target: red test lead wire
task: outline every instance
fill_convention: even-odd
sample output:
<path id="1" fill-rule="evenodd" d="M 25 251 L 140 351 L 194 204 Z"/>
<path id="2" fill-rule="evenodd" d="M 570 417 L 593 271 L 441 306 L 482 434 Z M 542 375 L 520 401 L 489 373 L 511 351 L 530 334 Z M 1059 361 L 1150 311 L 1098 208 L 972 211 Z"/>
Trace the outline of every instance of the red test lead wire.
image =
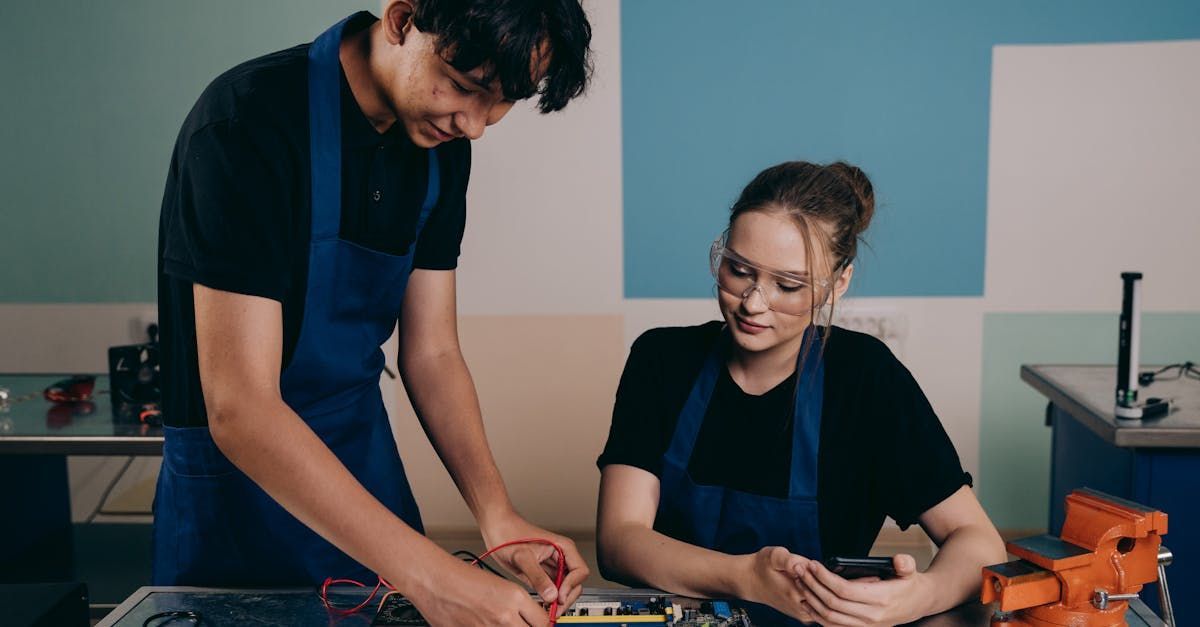
<path id="1" fill-rule="evenodd" d="M 557 622 L 557 610 L 559 602 L 558 596 L 561 592 L 561 588 L 565 575 L 565 555 L 561 547 L 551 541 L 538 538 L 526 538 L 502 543 L 479 556 L 479 560 L 473 561 L 472 566 L 500 549 L 510 546 L 522 544 L 540 544 L 552 547 L 556 554 L 557 570 L 555 580 L 556 599 L 550 604 L 548 611 L 550 627 L 554 627 Z"/>
<path id="2" fill-rule="evenodd" d="M 476 565 L 481 560 L 506 547 L 523 544 L 538 544 L 550 546 L 555 550 L 557 567 L 555 580 L 556 598 L 550 605 L 548 610 L 550 627 L 554 627 L 557 623 L 557 611 L 559 603 L 558 595 L 561 591 L 561 586 L 565 576 L 565 553 L 555 542 L 538 538 L 529 538 L 505 542 L 491 549 L 480 555 L 478 560 L 472 561 L 470 565 Z M 335 584 L 350 584 L 364 588 L 368 585 L 355 580 L 327 578 L 323 583 L 320 590 L 320 598 L 327 609 L 336 614 L 344 616 L 356 613 L 368 605 L 373 599 L 380 588 L 385 586 L 391 590 L 396 590 L 387 581 L 380 577 L 371 593 L 364 601 L 352 607 L 339 607 L 334 605 L 328 600 L 328 587 Z"/>
<path id="3" fill-rule="evenodd" d="M 359 604 L 352 607 L 341 607 L 333 605 L 329 600 L 328 595 L 328 589 L 330 585 L 339 584 L 350 584 L 364 588 L 368 585 L 351 579 L 340 579 L 326 578 L 321 587 L 320 596 L 322 601 L 326 608 L 338 615 L 345 616 L 356 613 L 368 605 L 377 593 L 382 585 L 394 590 L 393 587 L 380 577 L 370 595 L 363 601 Z"/>

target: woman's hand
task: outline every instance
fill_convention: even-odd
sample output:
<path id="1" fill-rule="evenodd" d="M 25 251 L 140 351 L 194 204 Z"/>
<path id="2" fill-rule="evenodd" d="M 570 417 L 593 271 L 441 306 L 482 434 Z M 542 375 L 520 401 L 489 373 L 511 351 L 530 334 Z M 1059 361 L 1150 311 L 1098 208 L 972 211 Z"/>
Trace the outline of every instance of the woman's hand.
<path id="1" fill-rule="evenodd" d="M 798 579 L 798 573 L 806 569 L 811 561 L 804 557 L 793 554 L 783 547 L 766 547 L 755 553 L 742 556 L 744 568 L 743 576 L 739 577 L 738 597 L 747 600 L 767 605 L 787 615 L 806 623 L 818 620 L 805 604 L 807 589 Z"/>
<path id="2" fill-rule="evenodd" d="M 813 619 L 826 627 L 861 627 L 890 626 L 911 622 L 924 616 L 933 592 L 927 575 L 917 572 L 915 561 L 910 555 L 900 554 L 893 558 L 896 574 L 896 578 L 885 580 L 874 578 L 847 580 L 829 571 L 818 561 L 809 560 L 795 569 L 801 587 L 796 588 L 802 593 Z"/>

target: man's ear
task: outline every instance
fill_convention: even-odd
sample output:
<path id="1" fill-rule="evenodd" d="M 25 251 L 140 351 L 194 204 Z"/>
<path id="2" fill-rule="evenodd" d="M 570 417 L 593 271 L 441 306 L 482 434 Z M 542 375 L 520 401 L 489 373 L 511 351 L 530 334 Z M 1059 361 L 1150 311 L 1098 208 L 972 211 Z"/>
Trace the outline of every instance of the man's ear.
<path id="1" fill-rule="evenodd" d="M 385 37 L 389 43 L 403 45 L 410 31 L 413 27 L 413 20 L 415 8 L 411 0 L 386 0 L 383 10 L 381 21 Z"/>

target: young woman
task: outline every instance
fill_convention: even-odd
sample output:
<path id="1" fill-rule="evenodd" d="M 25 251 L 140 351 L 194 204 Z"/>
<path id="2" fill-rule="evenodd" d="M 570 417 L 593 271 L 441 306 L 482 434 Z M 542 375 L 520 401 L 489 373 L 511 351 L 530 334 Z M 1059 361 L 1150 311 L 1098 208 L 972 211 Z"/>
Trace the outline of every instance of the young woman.
<path id="1" fill-rule="evenodd" d="M 697 597 L 732 597 L 748 600 L 756 624 L 895 625 L 952 608 L 977 592 L 981 567 L 1006 559 L 1002 541 L 970 489 L 971 482 L 935 413 L 909 371 L 875 338 L 827 324 L 850 283 L 858 242 L 874 212 L 873 188 L 864 173 L 852 165 L 787 162 L 762 171 L 745 189 L 732 209 L 728 230 L 712 244 L 711 261 L 722 319 L 699 326 L 651 329 L 634 342 L 618 391 L 610 437 L 598 463 L 602 471 L 598 529 L 598 558 L 605 577 Z M 894 556 L 895 578 L 846 580 L 824 568 L 821 558 L 867 556 L 887 515 L 904 527 L 917 522 L 941 548 L 927 571 L 919 572 L 911 555 Z"/>

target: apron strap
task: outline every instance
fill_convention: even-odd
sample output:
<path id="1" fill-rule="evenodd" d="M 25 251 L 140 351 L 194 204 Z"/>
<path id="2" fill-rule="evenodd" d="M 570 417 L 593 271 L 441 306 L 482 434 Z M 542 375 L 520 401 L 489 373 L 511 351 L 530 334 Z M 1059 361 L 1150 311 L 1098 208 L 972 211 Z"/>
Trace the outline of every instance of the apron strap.
<path id="1" fill-rule="evenodd" d="M 354 16 L 350 16 L 337 23 L 319 36 L 310 47 L 308 55 L 309 134 L 311 174 L 311 242 L 336 239 L 340 229 L 341 181 L 341 140 L 340 63 L 339 50 L 345 25 Z"/>
<path id="2" fill-rule="evenodd" d="M 432 210 L 436 205 L 440 196 L 440 161 L 436 149 L 430 147 L 427 151 L 428 166 L 427 187 L 426 193 L 416 225 L 412 249 L 415 253 L 416 243 Z"/>
<path id="3" fill-rule="evenodd" d="M 806 331 L 807 351 L 803 351 L 798 368 L 802 368 L 796 384 L 793 414 L 793 432 L 788 495 L 789 499 L 806 498 L 817 499 L 817 484 L 818 457 L 824 386 L 824 366 L 822 351 L 823 340 L 816 326 L 810 326 Z"/>
<path id="4" fill-rule="evenodd" d="M 720 370 L 724 366 L 722 357 L 724 352 L 721 348 L 727 336 L 724 330 L 709 353 L 680 414 L 665 458 L 681 468 L 687 468 L 704 418 L 711 399 Z"/>
<path id="5" fill-rule="evenodd" d="M 353 15 L 344 19 L 326 31 L 310 46 L 308 68 L 310 168 L 312 214 L 311 237 L 313 242 L 337 239 L 340 231 L 341 185 L 341 103 L 340 82 L 341 70 L 339 52 L 344 27 Z M 428 218 L 440 197 L 440 164 L 437 151 L 431 147 L 427 151 L 428 169 L 426 193 L 416 225 L 415 236 L 419 236 Z M 339 176 L 321 175 L 335 171 Z"/>
<path id="6" fill-rule="evenodd" d="M 824 386 L 824 365 L 820 348 L 822 344 L 821 335 L 813 325 L 806 331 L 807 357 L 798 358 L 798 368 L 802 369 L 796 385 L 793 407 L 793 431 L 788 495 L 789 499 L 804 498 L 815 499 L 817 494 L 817 465 Z M 724 365 L 725 347 L 729 337 L 729 331 L 724 328 L 708 355 L 681 411 L 670 444 L 664 457 L 674 465 L 684 468 L 688 466 L 720 372 Z"/>

